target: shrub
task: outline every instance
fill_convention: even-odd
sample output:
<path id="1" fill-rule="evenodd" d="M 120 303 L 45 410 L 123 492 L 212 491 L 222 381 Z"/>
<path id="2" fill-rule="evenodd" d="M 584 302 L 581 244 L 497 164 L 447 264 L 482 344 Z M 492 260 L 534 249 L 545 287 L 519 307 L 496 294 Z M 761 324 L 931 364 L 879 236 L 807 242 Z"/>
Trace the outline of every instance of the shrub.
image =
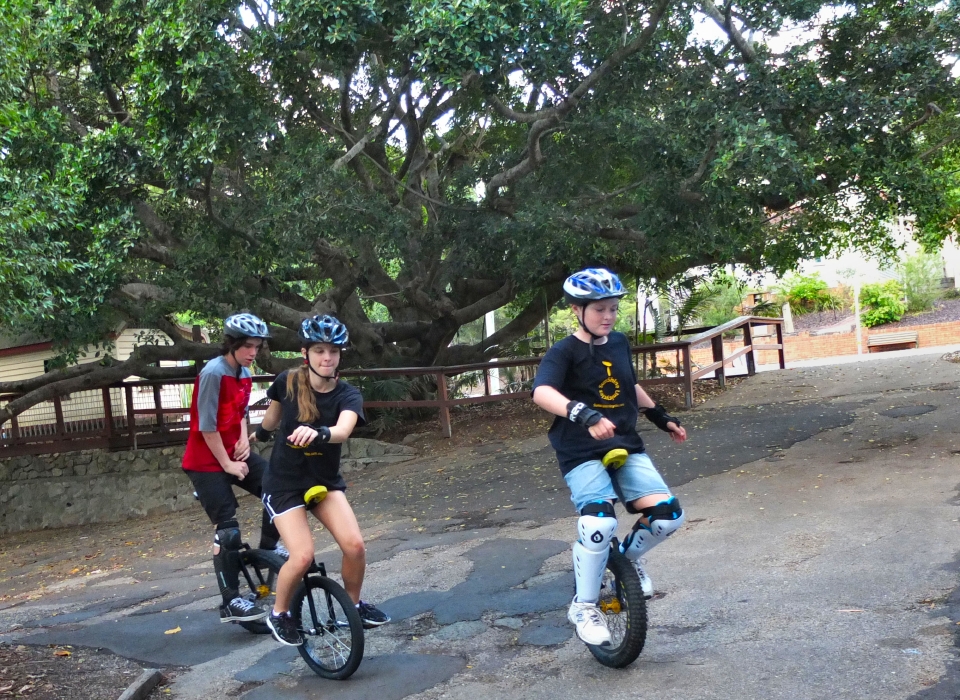
<path id="1" fill-rule="evenodd" d="M 905 312 L 906 307 L 902 300 L 903 294 L 903 289 L 898 281 L 892 280 L 882 283 L 875 283 L 864 285 L 860 293 L 860 302 L 863 309 L 861 313 L 861 321 L 865 327 L 872 327 L 900 320 Z"/>
<path id="2" fill-rule="evenodd" d="M 736 309 L 742 304 L 743 287 L 736 278 L 728 273 L 719 274 L 713 281 L 703 285 L 703 298 L 697 310 L 698 314 L 703 325 L 713 327 L 721 325 L 736 318 L 739 314 Z"/>
<path id="3" fill-rule="evenodd" d="M 942 262 L 938 256 L 921 252 L 907 258 L 898 269 L 899 275 L 907 301 L 907 310 L 911 312 L 920 312 L 933 309 L 936 301 L 941 294 L 940 285 L 942 274 Z"/>
<path id="4" fill-rule="evenodd" d="M 801 314 L 827 310 L 837 310 L 843 307 L 842 301 L 830 291 L 825 281 L 821 279 L 818 273 L 810 275 L 792 275 L 786 278 L 779 288 L 779 293 L 790 306 L 793 313 Z"/>

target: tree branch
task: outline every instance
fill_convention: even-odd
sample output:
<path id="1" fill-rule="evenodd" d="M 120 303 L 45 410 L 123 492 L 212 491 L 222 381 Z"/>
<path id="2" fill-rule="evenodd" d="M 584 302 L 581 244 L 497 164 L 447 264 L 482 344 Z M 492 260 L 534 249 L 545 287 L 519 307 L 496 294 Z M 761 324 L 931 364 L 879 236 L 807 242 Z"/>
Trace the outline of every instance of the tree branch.
<path id="1" fill-rule="evenodd" d="M 727 8 L 725 13 L 721 13 L 712 0 L 701 0 L 701 5 L 707 15 L 722 29 L 726 32 L 730 39 L 732 44 L 738 49 L 746 62 L 750 63 L 755 62 L 757 58 L 756 51 L 749 41 L 745 39 L 741 33 L 734 25 L 731 16 L 731 7 Z"/>
<path id="2" fill-rule="evenodd" d="M 920 118 L 903 128 L 901 132 L 903 134 L 909 133 L 925 123 L 933 116 L 942 114 L 942 109 L 936 104 L 931 102 L 926 105 L 924 113 Z"/>
<path id="3" fill-rule="evenodd" d="M 516 121 L 533 123 L 528 137 L 526 158 L 514 167 L 491 178 L 486 188 L 486 202 L 491 206 L 499 198 L 501 189 L 510 185 L 539 167 L 543 160 L 540 149 L 539 140 L 571 112 L 575 109 L 583 97 L 601 80 L 629 57 L 644 49 L 650 42 L 671 0 L 658 0 L 657 4 L 651 8 L 648 23 L 636 38 L 629 44 L 615 51 L 585 78 L 570 94 L 554 107 L 529 115 L 509 110 L 514 115 L 510 118 Z M 496 103 L 491 102 L 496 110 Z"/>
<path id="4" fill-rule="evenodd" d="M 507 280 L 494 292 L 485 296 L 472 304 L 457 310 L 453 313 L 453 317 L 460 326 L 478 318 L 490 311 L 496 310 L 508 302 L 512 296 L 514 288 L 514 284 L 512 280 Z"/>
<path id="5" fill-rule="evenodd" d="M 204 196 L 207 214 L 216 224 L 225 230 L 246 240 L 253 249 L 259 248 L 260 245 L 256 238 L 249 232 L 238 228 L 230 224 L 219 217 L 215 211 L 211 193 L 211 182 L 213 171 L 212 164 L 207 170 L 204 189 Z"/>
<path id="6" fill-rule="evenodd" d="M 94 368 L 82 373 L 78 370 L 49 373 L 30 381 L 39 383 L 34 385 L 23 383 L 0 383 L 0 391 L 12 391 L 16 385 L 23 387 L 32 386 L 26 393 L 0 408 L 0 424 L 44 401 L 76 392 L 92 390 L 112 385 L 132 376 L 138 376 L 150 379 L 171 379 L 191 376 L 194 371 L 192 367 L 184 366 L 160 368 L 152 365 L 162 361 L 209 360 L 220 352 L 216 346 L 184 340 L 180 344 L 165 346 L 153 345 L 136 347 L 128 360 L 121 362 L 92 363 Z"/>

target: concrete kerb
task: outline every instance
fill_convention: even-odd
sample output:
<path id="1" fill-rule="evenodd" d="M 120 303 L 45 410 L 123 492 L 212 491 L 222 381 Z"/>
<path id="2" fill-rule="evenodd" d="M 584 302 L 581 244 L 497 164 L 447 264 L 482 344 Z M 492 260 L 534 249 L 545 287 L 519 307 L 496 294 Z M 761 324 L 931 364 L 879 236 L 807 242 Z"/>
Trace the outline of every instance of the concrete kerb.
<path id="1" fill-rule="evenodd" d="M 162 680 L 162 675 L 159 669 L 147 668 L 141 674 L 121 695 L 117 700 L 144 700 L 150 693 Z"/>

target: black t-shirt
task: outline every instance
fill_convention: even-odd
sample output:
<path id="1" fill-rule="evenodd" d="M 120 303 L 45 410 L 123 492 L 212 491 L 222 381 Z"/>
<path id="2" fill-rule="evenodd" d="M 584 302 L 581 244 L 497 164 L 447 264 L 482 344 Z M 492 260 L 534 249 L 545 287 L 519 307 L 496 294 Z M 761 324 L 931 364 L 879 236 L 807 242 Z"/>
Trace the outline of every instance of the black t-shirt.
<path id="1" fill-rule="evenodd" d="M 275 444 L 264 480 L 264 491 L 271 493 L 306 490 L 318 484 L 333 490 L 345 490 L 345 483 L 339 472 L 341 451 L 341 443 L 312 444 L 302 448 L 293 446 L 285 439 L 300 425 L 306 424 L 299 420 L 296 396 L 287 396 L 287 372 L 282 372 L 267 391 L 267 397 L 280 403 L 282 408 L 280 423 L 275 435 Z M 347 410 L 355 412 L 358 416 L 357 426 L 364 425 L 363 400 L 359 390 L 340 379 L 332 392 L 312 393 L 321 416 L 319 420 L 308 425 L 315 428 L 322 426 L 332 427 L 337 423 L 340 413 Z"/>
<path id="2" fill-rule="evenodd" d="M 556 417 L 548 434 L 551 444 L 556 451 L 561 471 L 564 475 L 586 461 L 600 459 L 611 449 L 622 448 L 631 453 L 642 453 L 644 449 L 643 441 L 636 429 L 639 411 L 635 386 L 637 382 L 627 338 L 622 333 L 614 332 L 607 336 L 607 343 L 594 346 L 592 358 L 588 343 L 570 335 L 550 348 L 540 363 L 533 387 L 546 386 L 552 387 L 571 400 L 581 402 L 596 410 L 616 425 L 616 433 L 611 439 L 597 440 L 590 436 L 588 429 L 563 417 Z"/>

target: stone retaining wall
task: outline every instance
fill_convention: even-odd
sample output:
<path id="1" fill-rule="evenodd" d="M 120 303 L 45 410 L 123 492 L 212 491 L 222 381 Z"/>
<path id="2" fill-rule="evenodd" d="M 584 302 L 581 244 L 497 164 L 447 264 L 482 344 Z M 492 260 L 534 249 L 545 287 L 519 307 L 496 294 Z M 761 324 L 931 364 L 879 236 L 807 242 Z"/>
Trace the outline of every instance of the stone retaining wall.
<path id="1" fill-rule="evenodd" d="M 158 449 L 143 449 L 112 453 L 100 450 L 18 457 L 0 460 L 0 534 L 47 528 L 54 528 L 115 521 L 162 512 L 170 512 L 196 506 L 192 493 L 192 485 L 181 469 L 182 446 Z M 372 464 L 406 461 L 416 456 L 414 448 L 364 439 L 353 439 L 344 444 L 341 466 L 345 474 Z M 260 451 L 268 459 L 270 445 Z"/>

